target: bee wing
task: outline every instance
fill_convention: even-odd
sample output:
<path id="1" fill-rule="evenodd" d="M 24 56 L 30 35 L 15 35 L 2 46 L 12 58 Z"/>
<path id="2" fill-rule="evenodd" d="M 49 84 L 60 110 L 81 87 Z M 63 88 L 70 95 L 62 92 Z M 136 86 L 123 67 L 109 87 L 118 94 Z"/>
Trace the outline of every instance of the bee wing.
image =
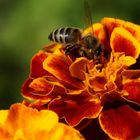
<path id="1" fill-rule="evenodd" d="M 47 45 L 42 48 L 43 51 L 47 52 L 52 53 L 57 49 L 59 49 L 63 47 L 61 44 L 56 43 L 52 43 L 52 44 Z"/>
<path id="2" fill-rule="evenodd" d="M 86 23 L 85 28 L 90 27 L 90 30 L 92 34 L 94 32 L 93 28 L 93 24 L 92 19 L 91 10 L 89 4 L 87 0 L 84 0 L 84 6 L 85 20 L 85 25 Z"/>

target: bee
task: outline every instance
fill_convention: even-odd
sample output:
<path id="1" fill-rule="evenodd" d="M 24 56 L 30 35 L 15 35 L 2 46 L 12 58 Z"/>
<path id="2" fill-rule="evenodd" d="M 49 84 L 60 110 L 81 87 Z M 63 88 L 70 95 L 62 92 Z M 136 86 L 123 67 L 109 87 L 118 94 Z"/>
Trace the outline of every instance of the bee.
<path id="1" fill-rule="evenodd" d="M 71 55 L 77 57 L 85 57 L 89 59 L 99 60 L 100 62 L 100 57 L 102 56 L 104 52 L 104 48 L 102 44 L 100 42 L 98 38 L 94 35 L 93 34 L 93 30 L 92 21 L 89 9 L 89 5 L 88 5 L 87 1 L 84 1 L 85 11 L 85 16 L 87 20 L 88 24 L 89 26 L 90 24 L 91 32 L 91 33 L 85 36 L 82 36 L 83 30 L 79 28 L 73 27 L 65 27 L 57 29 L 50 33 L 49 37 L 48 35 L 49 40 L 53 41 L 54 42 L 63 44 L 64 48 L 64 51 L 66 55 Z"/>
<path id="2" fill-rule="evenodd" d="M 65 28 L 61 28 L 54 30 L 56 31 L 51 32 L 48 38 L 52 41 L 65 44 L 71 43 L 75 43 L 80 41 L 81 39 L 81 33 L 82 33 L 81 29 L 73 27 L 63 27 Z"/>

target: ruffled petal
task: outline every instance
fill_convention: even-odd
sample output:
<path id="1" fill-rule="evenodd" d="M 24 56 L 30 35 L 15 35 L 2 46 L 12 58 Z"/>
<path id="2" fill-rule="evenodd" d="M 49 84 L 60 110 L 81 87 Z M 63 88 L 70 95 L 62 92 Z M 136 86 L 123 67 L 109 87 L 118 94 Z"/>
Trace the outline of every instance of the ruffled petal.
<path id="1" fill-rule="evenodd" d="M 77 58 L 76 61 L 73 62 L 69 68 L 70 72 L 72 76 L 79 79 L 83 81 L 84 79 L 85 81 L 85 74 L 87 69 L 87 65 L 89 62 L 90 61 L 83 57 L 80 58 Z"/>
<path id="2" fill-rule="evenodd" d="M 140 43 L 140 26 L 130 22 L 118 19 L 105 17 L 105 18 L 102 19 L 102 22 L 105 27 L 107 32 L 109 35 L 110 36 L 112 32 L 114 29 L 114 28 L 118 27 L 122 27 L 132 34 Z"/>
<path id="3" fill-rule="evenodd" d="M 29 108 L 19 104 L 12 106 L 10 109 L 9 115 L 6 122 L 11 123 L 11 120 L 15 121 L 14 122 L 15 128 L 21 127 L 21 128 L 25 126 L 26 126 L 26 129 L 30 129 L 29 123 L 33 127 L 32 130 L 35 129 L 41 130 L 41 129 L 49 131 L 58 123 L 58 117 L 54 112 L 45 110 L 41 110 L 39 113 L 36 109 Z M 34 122 L 33 119 L 34 119 L 37 118 Z M 45 123 L 47 126 L 47 127 L 44 125 Z"/>
<path id="4" fill-rule="evenodd" d="M 129 140 L 137 138 L 139 135 L 140 137 L 140 112 L 137 112 L 133 110 L 133 109 L 126 105 L 120 107 L 119 108 L 107 110 L 103 111 L 99 116 L 99 121 L 101 126 L 105 133 L 109 135 L 110 137 L 110 138 L 118 140 Z"/>
<path id="5" fill-rule="evenodd" d="M 46 140 L 55 140 L 53 139 L 62 140 L 72 139 L 75 140 L 84 140 L 83 136 L 76 130 L 75 129 L 64 124 L 58 122 L 58 118 L 57 114 L 52 111 L 48 110 L 44 110 L 38 111 L 37 110 L 18 103 L 11 106 L 6 116 L 6 118 L 2 125 L 0 125 L 0 139 L 3 140 L 13 140 L 11 139 L 18 140 L 39 140 L 37 139 Z M 0 115 L 1 117 L 1 113 Z"/>
<path id="6" fill-rule="evenodd" d="M 66 120 L 66 122 L 72 126 L 75 126 L 80 123 L 79 122 L 85 118 L 94 118 L 98 117 L 99 113 L 101 112 L 102 108 L 100 104 L 100 101 L 97 101 L 94 99 L 87 93 L 83 93 L 83 94 L 72 96 L 68 96 L 64 99 L 57 99 L 53 101 L 49 104 L 49 109 L 50 109 L 56 112 L 60 117 L 64 117 Z"/>
<path id="7" fill-rule="evenodd" d="M 24 97 L 30 100 L 35 99 L 37 99 L 50 100 L 50 99 L 47 95 L 49 94 L 45 91 L 38 91 L 30 87 L 29 85 L 32 83 L 33 79 L 28 78 L 24 83 L 22 86 L 21 92 L 23 97 Z M 45 95 L 47 96 L 42 96 L 41 96 L 42 94 Z M 51 85 L 50 86 L 51 88 Z"/>
<path id="8" fill-rule="evenodd" d="M 39 97 L 32 94 L 33 92 L 34 94 L 34 90 L 29 87 L 29 84 L 34 80 L 30 78 L 29 78 L 25 80 L 22 86 L 21 91 L 22 96 L 29 99 L 30 100 L 38 98 Z"/>
<path id="9" fill-rule="evenodd" d="M 92 89 L 93 90 L 97 92 L 98 91 L 106 90 L 105 89 L 105 84 L 107 83 L 107 79 L 106 78 L 102 76 L 103 77 L 99 76 L 94 77 L 96 78 L 89 78 L 89 85 Z"/>
<path id="10" fill-rule="evenodd" d="M 31 62 L 30 71 L 30 77 L 35 78 L 47 75 L 50 75 L 50 73 L 49 73 L 45 70 L 44 69 L 42 64 L 44 60 L 48 57 L 49 54 L 42 51 L 39 51 L 38 53 L 34 55 Z"/>
<path id="11" fill-rule="evenodd" d="M 136 61 L 133 57 L 129 56 L 126 56 L 122 53 L 116 53 L 112 54 L 109 62 L 108 63 L 106 68 L 105 69 L 106 78 L 111 81 L 113 81 L 111 82 L 115 81 L 118 75 L 118 72 L 120 75 L 120 71 L 121 72 L 125 69 L 126 69 L 133 64 L 137 63 L 136 62 Z"/>
<path id="12" fill-rule="evenodd" d="M 101 22 L 102 22 L 105 27 L 107 32 L 110 38 L 110 35 L 111 37 L 112 32 L 114 29 L 114 28 L 118 27 L 122 27 L 124 25 L 125 21 L 118 19 L 106 17 L 104 18 L 103 18 Z"/>
<path id="13" fill-rule="evenodd" d="M 45 92 L 48 93 L 52 90 L 53 86 L 53 85 L 48 82 L 44 77 L 40 77 L 35 79 L 30 83 L 29 87 L 37 91 L 38 91 L 42 92 L 42 96 L 44 92 L 45 94 Z"/>
<path id="14" fill-rule="evenodd" d="M 128 31 L 121 27 L 118 27 L 114 29 L 111 35 L 111 47 L 113 52 L 124 52 L 126 56 L 131 56 L 135 58 L 139 58 L 138 57 L 140 53 L 140 43 L 133 37 L 131 33 L 128 32 Z"/>
<path id="15" fill-rule="evenodd" d="M 140 79 L 135 80 L 137 79 L 133 80 L 130 80 L 126 81 L 123 85 L 123 89 L 126 93 L 127 97 L 126 95 L 126 98 L 140 104 Z"/>
<path id="16" fill-rule="evenodd" d="M 22 90 L 21 91 L 23 96 L 29 99 L 39 99 L 46 100 L 46 102 L 55 97 L 59 97 L 58 96 L 66 94 L 66 88 L 64 86 L 57 82 L 51 82 L 46 80 L 45 77 L 39 77 L 41 78 L 31 79 L 30 78 L 25 81 L 22 87 Z"/>
<path id="17" fill-rule="evenodd" d="M 7 117 L 5 121 L 3 126 L 1 126 L 0 137 L 0 138 L 11 139 L 13 138 L 18 139 L 26 139 L 26 137 L 30 134 L 34 133 L 34 134 L 38 131 L 44 130 L 45 131 L 50 131 L 58 122 L 58 115 L 51 111 L 41 111 L 39 112 L 35 109 L 30 108 L 18 103 L 11 106 L 9 111 L 8 112 Z M 47 125 L 44 125 L 45 124 Z"/>
<path id="18" fill-rule="evenodd" d="M 56 128 L 52 129 L 49 135 L 47 134 L 45 135 L 49 138 L 47 140 L 80 140 L 85 140 L 85 138 L 81 135 L 79 131 L 73 128 L 62 123 L 58 123 L 55 127 Z M 39 136 L 37 140 L 41 138 Z M 45 139 L 45 138 L 44 136 L 44 140 L 45 140 L 47 139 Z"/>
<path id="19" fill-rule="evenodd" d="M 62 54 L 59 55 L 55 54 L 50 55 L 52 56 L 47 57 L 43 63 L 43 68 L 53 75 L 58 79 L 65 85 L 66 85 L 67 88 L 74 89 L 80 89 L 84 87 L 83 83 L 75 78 L 73 77 L 72 76 L 69 70 L 69 66 L 71 65 L 71 61 L 68 58 L 68 57 Z"/>

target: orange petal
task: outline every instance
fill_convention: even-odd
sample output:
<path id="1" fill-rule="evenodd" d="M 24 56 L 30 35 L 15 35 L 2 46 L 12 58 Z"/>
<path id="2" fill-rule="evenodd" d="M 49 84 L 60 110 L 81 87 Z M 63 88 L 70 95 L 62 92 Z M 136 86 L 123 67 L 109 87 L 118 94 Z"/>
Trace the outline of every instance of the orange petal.
<path id="1" fill-rule="evenodd" d="M 110 137 L 110 138 L 118 140 L 131 140 L 137 138 L 139 135 L 140 137 L 140 112 L 137 112 L 133 110 L 133 109 L 128 106 L 125 105 L 115 109 L 106 110 L 102 112 L 99 116 L 99 121 L 101 126 L 105 133 L 109 135 Z"/>
<path id="2" fill-rule="evenodd" d="M 8 114 L 8 110 L 0 110 L 0 126 L 3 125 L 6 120 Z"/>
<path id="3" fill-rule="evenodd" d="M 103 18 L 102 22 L 105 27 L 106 28 L 108 33 L 109 33 L 110 36 L 111 34 L 114 29 L 114 28 L 118 27 L 122 27 L 128 31 L 140 42 L 140 26 L 130 22 L 118 19 L 112 18 Z"/>
<path id="4" fill-rule="evenodd" d="M 57 122 L 58 121 L 58 117 L 55 113 L 51 111 L 47 111 L 47 110 L 45 111 L 43 110 L 39 112 L 35 109 L 30 108 L 25 106 L 21 104 L 16 104 L 12 106 L 11 106 L 9 114 L 7 119 L 7 123 L 11 123 L 14 122 L 14 126 L 12 123 L 12 127 L 18 128 L 26 126 L 27 130 L 28 129 L 28 125 L 32 123 L 34 123 L 35 127 L 34 125 L 33 129 L 46 129 L 48 131 L 52 129 Z M 48 121 L 46 122 L 48 126 L 47 128 L 42 122 L 45 122 L 46 119 Z M 35 121 L 33 121 L 33 118 L 39 118 Z M 46 118 L 42 118 L 44 117 L 48 117 Z M 45 115 L 46 113 L 46 116 Z M 51 122 L 52 121 L 54 122 Z"/>
<path id="5" fill-rule="evenodd" d="M 71 65 L 71 61 L 67 58 L 69 57 L 67 57 L 62 54 L 60 55 L 53 54 L 46 58 L 43 64 L 44 69 L 46 70 L 57 78 L 61 81 L 62 81 L 63 84 L 67 85 L 68 88 L 75 89 L 80 89 L 84 87 L 83 83 L 75 78 L 72 77 L 69 70 L 69 66 Z"/>
<path id="6" fill-rule="evenodd" d="M 101 72 L 99 70 L 97 66 L 95 66 L 89 71 L 90 75 L 87 75 L 87 79 L 89 80 L 90 78 L 92 83 L 93 83 L 92 80 L 93 78 L 96 82 L 98 79 L 98 78 L 96 80 L 96 77 L 102 77 L 102 79 L 105 79 L 103 80 L 105 85 L 105 81 L 107 81 L 107 83 L 112 83 L 112 82 L 114 83 L 117 78 L 118 81 L 117 76 L 119 76 L 122 71 L 127 68 L 133 64 L 137 63 L 136 62 L 136 61 L 133 57 L 129 56 L 125 56 L 124 53 L 114 53 L 112 54 L 111 55 L 110 60 L 105 68 L 103 68 Z"/>
<path id="7" fill-rule="evenodd" d="M 73 62 L 69 68 L 70 72 L 72 76 L 79 79 L 83 81 L 84 79 L 85 81 L 85 73 L 87 69 L 87 63 L 89 62 L 86 58 L 82 57 L 81 58 L 77 58 L 76 61 Z"/>
<path id="8" fill-rule="evenodd" d="M 104 90 L 105 87 L 104 87 L 107 82 L 107 78 L 106 80 L 105 77 L 101 77 L 97 76 L 94 78 L 90 78 L 89 80 L 89 84 L 91 88 L 95 91 L 99 91 Z"/>
<path id="9" fill-rule="evenodd" d="M 49 104 L 49 109 L 50 109 L 54 111 L 58 113 L 57 114 L 61 117 L 63 117 L 67 120 L 65 121 L 72 126 L 75 126 L 80 123 L 79 122 L 85 118 L 96 118 L 99 114 L 101 112 L 102 108 L 100 104 L 100 102 L 97 102 L 91 98 L 93 97 L 88 94 L 88 93 L 84 93 L 79 95 L 74 95 L 70 96 L 70 95 L 65 98 L 61 99 L 57 99 L 53 101 Z"/>
<path id="10" fill-rule="evenodd" d="M 73 90 L 67 89 L 67 93 L 65 94 L 72 95 L 77 95 L 82 93 L 84 89 L 80 90 Z"/>
<path id="11" fill-rule="evenodd" d="M 31 67 L 30 70 L 31 68 L 30 72 L 31 70 L 30 75 L 31 77 L 35 78 L 47 75 L 50 75 L 50 73 L 49 73 L 45 70 L 43 68 L 43 64 L 42 64 L 45 59 L 47 58 L 48 54 L 42 51 L 39 51 L 38 53 L 33 56 L 31 63 Z"/>
<path id="12" fill-rule="evenodd" d="M 111 47 L 113 52 L 123 52 L 126 54 L 124 55 L 135 57 L 133 58 L 138 58 L 138 57 L 140 53 L 140 44 L 128 31 L 121 27 L 118 27 L 114 29 L 111 35 Z"/>
<path id="13" fill-rule="evenodd" d="M 30 134 L 34 133 L 34 134 L 38 131 L 44 130 L 45 131 L 50 131 L 58 122 L 58 115 L 51 111 L 41 111 L 39 112 L 35 109 L 30 108 L 18 103 L 11 106 L 8 112 L 7 117 L 4 123 L 4 125 L 0 126 L 0 139 L 6 140 L 7 139 L 24 139 L 28 138 Z M 46 123 L 48 125 L 43 125 Z M 50 120 L 52 121 L 49 121 Z"/>
<path id="14" fill-rule="evenodd" d="M 130 100 L 135 101 L 135 102 L 140 104 L 140 79 L 136 79 L 138 80 L 128 80 L 128 82 L 126 81 L 123 85 L 123 90 L 124 90 L 129 94 L 125 97 Z"/>
<path id="15" fill-rule="evenodd" d="M 101 22 L 102 22 L 105 27 L 107 32 L 109 36 L 110 37 L 112 33 L 113 30 L 117 27 L 122 27 L 125 23 L 125 21 L 123 20 L 112 18 L 104 17 L 106 18 L 103 18 Z"/>
<path id="16" fill-rule="evenodd" d="M 48 138 L 47 140 L 85 140 L 85 138 L 81 135 L 79 131 L 73 128 L 62 123 L 58 123 L 54 129 L 53 128 L 49 135 L 49 138 L 48 135 L 47 133 L 46 135 Z M 40 138 L 39 136 L 38 139 L 35 140 L 41 139 Z M 43 139 L 46 140 L 45 138 Z"/>
<path id="17" fill-rule="evenodd" d="M 114 84 L 118 85 L 121 84 L 121 72 L 125 69 L 126 69 L 130 66 L 136 62 L 136 61 L 133 57 L 129 56 L 126 56 L 122 53 L 113 53 L 115 54 L 111 54 L 110 60 L 107 65 L 107 67 L 102 71 L 105 73 L 103 73 L 107 80 L 107 85 L 108 89 L 112 89 L 116 87 L 115 86 Z"/>
<path id="18" fill-rule="evenodd" d="M 11 139 L 18 140 L 28 140 L 26 139 L 33 140 L 39 140 L 37 139 L 46 140 L 56 139 L 59 140 L 65 140 L 69 139 L 78 140 L 84 140 L 83 136 L 76 130 L 64 124 L 58 122 L 58 118 L 57 114 L 49 110 L 45 110 L 37 111 L 37 110 L 26 106 L 21 104 L 15 104 L 10 107 L 10 108 L 7 115 L 6 116 L 6 120 L 4 121 L 2 126 L 0 126 L 0 139 L 3 140 L 13 140 Z M 1 113 L 0 115 L 1 117 Z"/>

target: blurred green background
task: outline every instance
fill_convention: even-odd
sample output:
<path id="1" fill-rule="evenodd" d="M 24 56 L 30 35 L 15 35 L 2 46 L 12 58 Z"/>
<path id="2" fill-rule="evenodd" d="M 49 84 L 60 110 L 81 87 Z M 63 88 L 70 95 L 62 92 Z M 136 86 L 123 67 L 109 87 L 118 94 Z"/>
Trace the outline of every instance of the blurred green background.
<path id="1" fill-rule="evenodd" d="M 17 102 L 22 101 L 22 98 L 20 94 L 20 90 L 21 86 L 26 78 L 28 77 L 29 71 L 30 60 L 34 54 L 46 44 L 50 42 L 47 38 L 49 33 L 53 30 L 60 27 L 70 26 L 74 26 L 82 28 L 85 27 L 84 22 L 84 15 L 83 0 L 22 0 L 0 0 L 0 109 L 8 108 L 11 104 Z M 106 16 L 118 18 L 131 21 L 135 23 L 140 24 L 140 11 L 139 13 L 140 0 L 88 0 L 91 8 L 93 20 L 94 23 L 99 21 Z"/>

